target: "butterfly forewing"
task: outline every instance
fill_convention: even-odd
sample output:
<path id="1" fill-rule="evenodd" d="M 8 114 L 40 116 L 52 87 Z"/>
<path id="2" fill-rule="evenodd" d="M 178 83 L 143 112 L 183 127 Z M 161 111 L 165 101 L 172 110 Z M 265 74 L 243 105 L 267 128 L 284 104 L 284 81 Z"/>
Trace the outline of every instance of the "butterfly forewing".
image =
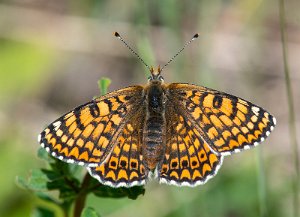
<path id="1" fill-rule="evenodd" d="M 44 148 L 55 157 L 70 163 L 77 163 L 81 165 L 94 166 L 101 165 L 110 154 L 117 140 L 125 125 L 136 111 L 137 109 L 136 105 L 142 103 L 143 87 L 139 86 L 133 86 L 131 87 L 125 88 L 95 99 L 88 103 L 78 107 L 58 119 L 48 126 L 39 136 L 39 141 Z"/>
<path id="2" fill-rule="evenodd" d="M 196 130 L 192 125 L 191 121 L 176 111 L 176 105 L 172 106 L 169 106 L 166 113 L 166 117 L 168 121 L 167 134 L 166 153 L 162 163 L 159 167 L 160 168 L 159 179 L 160 182 L 181 186 L 194 186 L 205 183 L 208 179 L 213 177 L 221 166 L 223 157 L 215 154 L 208 145 L 199 135 Z"/>
<path id="3" fill-rule="evenodd" d="M 202 138 L 210 146 L 214 152 L 219 153 L 223 155 L 227 155 L 233 152 L 238 152 L 244 149 L 248 149 L 262 141 L 268 136 L 273 129 L 276 121 L 273 116 L 263 109 L 245 100 L 231 95 L 207 88 L 199 86 L 187 84 L 179 84 L 173 83 L 168 86 L 169 90 L 170 96 L 178 104 L 186 119 L 188 119 L 192 122 L 198 136 Z"/>
<path id="4" fill-rule="evenodd" d="M 126 124 L 123 130 L 118 139 L 117 144 L 113 149 L 111 154 L 108 158 L 105 163 L 97 167 L 88 168 L 89 172 L 94 178 L 98 179 L 102 183 L 114 187 L 122 187 L 120 186 L 128 187 L 136 185 L 141 185 L 145 184 L 146 177 L 147 173 L 143 164 L 142 161 L 141 149 L 142 133 L 139 129 L 143 128 L 143 119 L 144 109 L 142 106 L 140 109 L 134 116 L 130 122 Z"/>

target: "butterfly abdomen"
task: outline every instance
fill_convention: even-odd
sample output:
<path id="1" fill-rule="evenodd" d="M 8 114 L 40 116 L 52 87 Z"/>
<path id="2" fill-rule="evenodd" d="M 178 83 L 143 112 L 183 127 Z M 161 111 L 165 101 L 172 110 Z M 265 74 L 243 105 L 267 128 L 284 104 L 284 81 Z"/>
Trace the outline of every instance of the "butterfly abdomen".
<path id="1" fill-rule="evenodd" d="M 165 113 L 164 97 L 164 93 L 160 83 L 155 84 L 151 84 L 148 89 L 146 98 L 147 104 L 147 110 L 146 115 L 143 132 L 143 141 L 142 152 L 145 166 L 150 170 L 152 170 L 156 168 L 157 163 L 161 161 L 164 154 L 165 148 L 165 118 L 164 111 Z"/>

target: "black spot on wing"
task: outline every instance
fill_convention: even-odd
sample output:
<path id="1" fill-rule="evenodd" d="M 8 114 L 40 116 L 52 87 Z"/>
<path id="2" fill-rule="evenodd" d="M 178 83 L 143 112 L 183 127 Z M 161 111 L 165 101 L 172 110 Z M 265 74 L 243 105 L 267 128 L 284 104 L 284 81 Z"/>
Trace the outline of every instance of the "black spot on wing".
<path id="1" fill-rule="evenodd" d="M 206 96 L 208 96 L 208 92 L 204 92 L 203 95 L 202 93 L 199 99 L 200 103 L 199 106 L 202 107 L 203 107 L 203 102 Z"/>
<path id="2" fill-rule="evenodd" d="M 218 108 L 217 109 L 221 107 L 222 105 L 223 98 L 221 96 L 217 95 L 215 96 L 214 96 L 213 100 L 213 104 L 214 108 Z"/>
<path id="3" fill-rule="evenodd" d="M 103 102 L 108 105 L 109 109 L 110 112 L 112 109 L 112 102 L 108 99 L 104 99 Z"/>
<path id="4" fill-rule="evenodd" d="M 237 114 L 238 109 L 237 108 L 238 98 L 234 96 L 231 96 L 230 98 L 232 106 L 232 114 L 230 116 L 231 119 L 235 118 Z"/>
<path id="5" fill-rule="evenodd" d="M 90 105 L 89 104 L 90 113 L 93 117 L 94 118 L 98 117 L 100 113 L 99 107 L 98 106 L 96 102 L 94 101 L 92 101 Z"/>

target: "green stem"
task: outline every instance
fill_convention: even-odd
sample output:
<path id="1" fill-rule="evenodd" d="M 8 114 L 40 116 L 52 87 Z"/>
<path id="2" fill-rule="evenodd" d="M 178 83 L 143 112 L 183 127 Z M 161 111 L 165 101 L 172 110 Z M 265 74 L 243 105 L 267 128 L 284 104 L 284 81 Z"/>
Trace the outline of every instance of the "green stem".
<path id="1" fill-rule="evenodd" d="M 262 154 L 262 149 L 261 147 L 257 147 L 257 152 L 256 150 L 257 156 L 257 167 L 258 191 L 259 200 L 260 212 L 260 216 L 263 217 L 268 216 L 267 201 L 266 193 L 265 176 L 265 172 L 263 159 Z"/>
<path id="2" fill-rule="evenodd" d="M 280 27 L 281 33 L 282 51 L 283 55 L 284 67 L 285 79 L 287 95 L 288 102 L 289 116 L 289 122 L 290 136 L 293 155 L 293 157 L 295 168 L 295 175 L 293 181 L 293 192 L 294 212 L 294 216 L 297 217 L 299 216 L 299 206 L 298 208 L 299 202 L 299 192 L 300 174 L 299 165 L 298 146 L 296 134 L 295 113 L 294 108 L 293 95 L 291 85 L 289 67 L 288 62 L 287 47 L 286 43 L 285 20 L 285 9 L 284 0 L 279 0 Z"/>
<path id="3" fill-rule="evenodd" d="M 64 217 L 68 217 L 69 215 L 69 214 L 68 210 L 64 209 L 63 211 L 64 215 Z"/>
<path id="4" fill-rule="evenodd" d="M 88 192 L 87 189 L 88 189 L 91 178 L 92 177 L 88 174 L 90 173 L 86 173 L 86 174 L 83 180 L 80 191 L 75 201 L 74 213 L 74 217 L 80 217 L 83 209 L 85 205 L 86 200 Z"/>

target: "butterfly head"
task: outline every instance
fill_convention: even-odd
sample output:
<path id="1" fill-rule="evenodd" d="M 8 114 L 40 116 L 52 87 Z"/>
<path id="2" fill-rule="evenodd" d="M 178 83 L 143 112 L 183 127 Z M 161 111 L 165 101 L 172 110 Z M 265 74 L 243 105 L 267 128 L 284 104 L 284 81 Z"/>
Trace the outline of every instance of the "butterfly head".
<path id="1" fill-rule="evenodd" d="M 159 65 L 157 69 L 154 69 L 152 66 L 150 69 L 151 76 L 148 77 L 148 81 L 151 82 L 156 81 L 163 82 L 164 80 L 162 76 L 161 75 L 161 69 Z"/>

